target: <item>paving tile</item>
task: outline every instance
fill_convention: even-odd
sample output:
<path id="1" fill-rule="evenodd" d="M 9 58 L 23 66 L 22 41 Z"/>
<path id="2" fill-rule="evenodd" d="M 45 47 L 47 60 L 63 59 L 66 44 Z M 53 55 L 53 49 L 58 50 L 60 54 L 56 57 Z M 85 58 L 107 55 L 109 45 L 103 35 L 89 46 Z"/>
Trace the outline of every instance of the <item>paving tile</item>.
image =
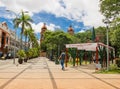
<path id="1" fill-rule="evenodd" d="M 61 65 L 56 65 L 53 61 L 49 61 L 48 59 L 43 57 L 39 57 L 28 61 L 29 62 L 19 65 L 17 64 L 19 63 L 13 64 L 13 60 L 10 60 L 5 63 L 5 65 L 0 65 L 0 89 L 120 89 L 120 75 L 118 74 L 97 74 L 93 73 L 95 72 L 94 63 L 93 65 L 89 65 L 75 66 L 76 67 L 69 66 L 65 68 L 65 71 L 61 70 Z M 16 61 L 17 63 L 17 60 Z M 12 64 L 9 64 L 10 63 Z"/>

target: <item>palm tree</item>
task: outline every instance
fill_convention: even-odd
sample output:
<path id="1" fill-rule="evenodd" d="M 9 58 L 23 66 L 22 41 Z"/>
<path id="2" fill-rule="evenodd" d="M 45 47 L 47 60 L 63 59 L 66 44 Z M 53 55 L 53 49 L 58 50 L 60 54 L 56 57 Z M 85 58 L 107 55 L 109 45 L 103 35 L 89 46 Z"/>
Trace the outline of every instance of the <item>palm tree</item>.
<path id="1" fill-rule="evenodd" d="M 30 40 L 32 44 L 32 47 L 36 47 L 36 49 L 39 45 L 37 41 L 37 39 L 34 33 L 31 33 L 30 36 Z"/>
<path id="2" fill-rule="evenodd" d="M 26 28 L 24 32 L 25 38 L 25 46 L 28 40 L 28 44 L 31 38 L 31 34 L 32 36 L 34 31 L 35 30 L 28 28 L 27 29 Z"/>
<path id="3" fill-rule="evenodd" d="M 21 27 L 21 50 L 22 48 L 22 42 L 23 34 L 25 30 L 25 28 L 31 28 L 32 29 L 30 22 L 32 22 L 32 20 L 29 15 L 24 14 L 23 10 L 21 13 L 23 14 L 18 18 L 15 18 L 13 21 L 15 28 Z"/>

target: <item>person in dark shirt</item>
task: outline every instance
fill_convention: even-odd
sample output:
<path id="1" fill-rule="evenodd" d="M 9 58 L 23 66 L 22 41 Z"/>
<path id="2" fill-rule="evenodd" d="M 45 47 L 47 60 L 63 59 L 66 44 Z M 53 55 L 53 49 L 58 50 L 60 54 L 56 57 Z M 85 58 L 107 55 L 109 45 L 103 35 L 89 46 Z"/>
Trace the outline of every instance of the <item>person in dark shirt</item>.
<path id="1" fill-rule="evenodd" d="M 65 55 L 65 53 L 63 49 L 62 52 L 59 58 L 60 59 L 61 67 L 62 65 L 62 70 L 66 69 L 64 67 Z"/>

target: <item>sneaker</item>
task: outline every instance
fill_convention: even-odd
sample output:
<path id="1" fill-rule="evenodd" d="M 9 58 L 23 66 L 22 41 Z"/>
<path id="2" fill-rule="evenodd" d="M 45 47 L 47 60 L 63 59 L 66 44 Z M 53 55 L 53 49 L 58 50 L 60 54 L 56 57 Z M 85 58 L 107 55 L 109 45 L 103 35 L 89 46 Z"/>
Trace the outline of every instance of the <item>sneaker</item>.
<path id="1" fill-rule="evenodd" d="M 62 70 L 65 70 L 63 67 Z"/>

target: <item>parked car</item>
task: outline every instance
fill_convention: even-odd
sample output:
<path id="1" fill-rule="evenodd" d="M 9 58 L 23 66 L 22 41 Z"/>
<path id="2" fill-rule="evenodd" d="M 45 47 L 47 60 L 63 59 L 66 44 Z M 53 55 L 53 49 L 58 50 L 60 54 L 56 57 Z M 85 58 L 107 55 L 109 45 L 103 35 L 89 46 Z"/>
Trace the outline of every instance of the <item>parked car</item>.
<path id="1" fill-rule="evenodd" d="M 9 52 L 10 53 L 7 53 L 6 59 L 10 59 L 15 57 L 14 56 L 13 53 Z"/>
<path id="2" fill-rule="evenodd" d="M 4 53 L 0 52 L 0 58 L 4 55 L 2 54 Z"/>

